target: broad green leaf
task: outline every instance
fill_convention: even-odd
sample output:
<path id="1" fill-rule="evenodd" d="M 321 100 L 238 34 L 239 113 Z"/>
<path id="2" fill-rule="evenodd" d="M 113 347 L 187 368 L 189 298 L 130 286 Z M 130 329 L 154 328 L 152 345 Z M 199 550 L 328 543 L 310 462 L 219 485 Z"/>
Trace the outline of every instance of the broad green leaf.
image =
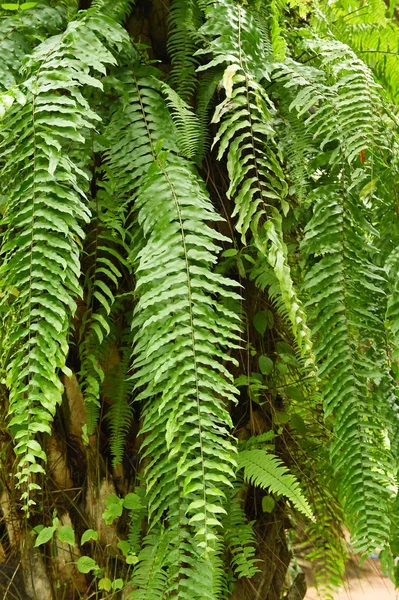
<path id="1" fill-rule="evenodd" d="M 119 590 L 123 588 L 124 583 L 122 578 L 119 578 L 113 581 L 111 586 L 113 590 Z"/>
<path id="2" fill-rule="evenodd" d="M 98 581 L 98 586 L 99 590 L 103 590 L 107 592 L 111 591 L 112 587 L 112 581 L 107 577 L 100 579 L 99 583 Z"/>
<path id="3" fill-rule="evenodd" d="M 268 495 L 267 495 L 262 498 L 262 508 L 263 512 L 270 513 L 273 511 L 276 503 L 272 496 Z"/>
<path id="4" fill-rule="evenodd" d="M 130 549 L 130 545 L 128 541 L 124 540 L 120 540 L 117 545 L 118 547 L 122 552 L 125 556 L 129 553 Z"/>
<path id="5" fill-rule="evenodd" d="M 92 529 L 88 529 L 82 534 L 81 541 L 81 545 L 82 545 L 87 542 L 92 540 L 97 541 L 98 539 L 98 533 L 97 531 Z"/>
<path id="6" fill-rule="evenodd" d="M 273 361 L 268 357 L 264 355 L 260 356 L 258 360 L 259 364 L 259 368 L 262 374 L 267 375 L 269 375 L 272 371 L 274 366 Z"/>
<path id="7" fill-rule="evenodd" d="M 229 257 L 233 257 L 237 255 L 238 253 L 237 249 L 233 248 L 229 248 L 223 252 L 221 256 L 224 257 L 228 258 Z"/>
<path id="8" fill-rule="evenodd" d="M 82 556 L 78 559 L 77 563 L 77 567 L 79 572 L 84 574 L 88 573 L 93 570 L 97 570 L 99 568 L 95 561 L 95 560 L 88 556 Z"/>
<path id="9" fill-rule="evenodd" d="M 57 536 L 60 541 L 64 543 L 68 543 L 69 545 L 74 546 L 75 542 L 75 535 L 74 531 L 72 527 L 67 525 L 64 525 L 57 530 Z"/>
<path id="10" fill-rule="evenodd" d="M 129 564 L 134 565 L 138 563 L 139 561 L 139 559 L 137 555 L 133 554 L 128 554 L 126 558 L 126 563 Z"/>
<path id="11" fill-rule="evenodd" d="M 132 493 L 130 493 L 125 496 L 123 500 L 123 507 L 129 510 L 137 510 L 142 507 L 141 500 L 138 494 Z"/>
<path id="12" fill-rule="evenodd" d="M 39 533 L 36 539 L 35 543 L 35 547 L 37 547 L 43 544 L 48 542 L 53 536 L 56 530 L 56 529 L 55 525 L 51 527 L 44 527 Z"/>
<path id="13" fill-rule="evenodd" d="M 264 335 L 266 331 L 268 320 L 267 314 L 263 311 L 258 311 L 255 315 L 253 319 L 253 324 L 256 330 L 259 334 Z"/>

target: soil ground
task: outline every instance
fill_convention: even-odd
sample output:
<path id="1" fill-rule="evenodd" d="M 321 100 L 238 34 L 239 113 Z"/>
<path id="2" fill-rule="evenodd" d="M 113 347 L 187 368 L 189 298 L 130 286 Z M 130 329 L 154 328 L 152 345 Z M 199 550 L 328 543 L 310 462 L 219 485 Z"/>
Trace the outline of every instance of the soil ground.
<path id="1" fill-rule="evenodd" d="M 389 578 L 382 575 L 378 561 L 369 559 L 362 567 L 359 567 L 357 573 L 351 573 L 351 576 L 346 579 L 343 589 L 334 595 L 334 600 L 399 600 L 399 590 L 395 590 L 393 585 Z M 309 588 L 305 600 L 321 600 L 314 588 Z"/>

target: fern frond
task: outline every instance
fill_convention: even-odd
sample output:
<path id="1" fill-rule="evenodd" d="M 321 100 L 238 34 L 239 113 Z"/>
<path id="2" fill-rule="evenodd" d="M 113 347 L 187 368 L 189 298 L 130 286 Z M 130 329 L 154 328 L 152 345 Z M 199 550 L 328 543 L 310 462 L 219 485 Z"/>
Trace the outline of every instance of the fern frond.
<path id="1" fill-rule="evenodd" d="M 138 555 L 142 547 L 143 525 L 143 521 L 147 514 L 147 508 L 146 504 L 145 491 L 144 487 L 136 486 L 134 492 L 134 493 L 138 495 L 140 499 L 141 507 L 133 510 L 129 510 L 130 522 L 128 535 L 128 539 L 130 546 L 130 550 Z"/>
<path id="2" fill-rule="evenodd" d="M 372 72 L 346 44 L 332 38 L 322 39 L 314 35 L 304 46 L 316 59 L 318 67 L 303 65 L 288 60 L 276 67 L 275 79 L 283 82 L 287 89 L 297 88 L 298 92 L 290 106 L 290 110 L 295 109 L 299 116 L 306 115 L 304 125 L 312 127 L 313 139 L 319 141 L 321 151 L 332 145 L 332 150 L 329 159 L 330 165 L 340 168 L 342 159 L 353 165 L 362 151 L 373 151 L 374 144 L 378 141 L 383 149 L 386 145 L 375 117 L 380 112 L 383 105 L 378 84 L 374 80 Z M 364 166 L 369 167 L 370 162 Z"/>
<path id="3" fill-rule="evenodd" d="M 198 156 L 201 160 L 207 151 L 208 151 L 211 144 L 211 137 L 209 131 L 209 127 L 211 119 L 211 115 L 214 103 L 215 92 L 220 81 L 223 73 L 218 67 L 210 69 L 200 74 L 196 99 L 196 105 L 195 109 L 197 114 L 202 131 L 201 135 L 202 145 L 198 151 Z"/>
<path id="4" fill-rule="evenodd" d="M 112 192 L 119 201 L 123 203 L 129 202 L 140 184 L 140 177 L 146 173 L 154 158 L 148 136 L 152 136 L 155 142 L 162 138 L 163 148 L 178 153 L 178 146 L 176 142 L 175 128 L 161 92 L 160 71 L 153 67 L 135 64 L 133 79 L 131 73 L 128 69 L 118 72 L 118 77 L 126 97 L 126 103 L 114 103 L 109 124 L 105 135 L 109 140 L 109 148 L 105 154 L 105 163 L 107 167 L 108 176 L 112 181 L 113 188 Z M 136 85 L 140 87 L 141 94 L 138 98 Z M 144 109 L 145 119 L 141 116 Z M 130 159 L 133 154 L 136 160 Z"/>
<path id="5" fill-rule="evenodd" d="M 187 103 L 167 84 L 163 83 L 162 89 L 167 99 L 169 108 L 171 110 L 172 118 L 176 127 L 177 135 L 177 142 L 181 155 L 189 159 L 194 159 L 202 154 L 202 149 L 204 145 L 203 132 L 200 121 L 198 117 Z"/>
<path id="6" fill-rule="evenodd" d="M 288 189 L 275 141 L 275 129 L 273 124 L 275 108 L 262 86 L 263 79 L 269 75 L 266 70 L 267 58 L 255 19 L 243 7 L 228 0 L 220 0 L 207 12 L 208 20 L 201 30 L 204 35 L 213 37 L 204 52 L 211 52 L 214 58 L 200 70 L 222 64 L 226 65 L 222 82 L 226 92 L 226 98 L 216 109 L 213 119 L 213 123 L 221 123 L 213 142 L 219 146 L 218 160 L 227 152 L 227 165 L 230 183 L 227 196 L 234 199 L 235 207 L 232 217 L 238 216 L 236 228 L 242 235 L 242 242 L 246 244 L 246 235 L 251 231 L 258 249 L 266 256 L 275 270 L 295 335 L 303 352 L 311 354 L 311 342 L 304 312 L 294 288 L 287 260 L 287 250 L 282 234 L 280 210 L 286 215 L 290 206 L 285 199 Z"/>
<path id="7" fill-rule="evenodd" d="M 391 101 L 397 105 L 399 100 L 399 83 L 397 50 L 399 38 L 398 25 L 387 14 L 387 8 L 383 0 L 374 0 L 363 3 L 358 1 L 351 3 L 350 10 L 351 18 L 347 18 L 348 7 L 342 2 L 337 2 L 330 5 L 326 11 L 328 18 L 334 21 L 334 34 L 342 41 L 349 45 L 364 62 L 368 65 L 384 88 L 383 93 L 387 95 Z"/>
<path id="8" fill-rule="evenodd" d="M 189 102 L 193 99 L 197 86 L 197 80 L 196 69 L 198 65 L 198 60 L 196 56 L 196 52 L 198 48 L 198 30 L 202 23 L 202 17 L 200 9 L 196 0 L 172 0 L 169 15 L 169 29 L 168 44 L 167 48 L 172 60 L 172 68 L 169 78 L 169 83 L 176 91 L 183 101 Z"/>
<path id="9" fill-rule="evenodd" d="M 134 327 L 140 331 L 135 350 L 139 354 L 134 363 L 139 385 L 147 388 L 139 397 L 144 398 L 161 394 L 158 401 L 147 406 L 143 431 L 154 431 L 144 442 L 145 454 L 152 455 L 159 444 L 159 435 L 154 439 L 154 434 L 164 421 L 166 449 L 173 447 L 173 455 L 178 451 L 177 476 L 185 476 L 184 496 L 191 490 L 201 489 L 204 497 L 200 502 L 203 509 L 192 522 L 199 521 L 204 530 L 204 542 L 207 547 L 207 519 L 215 520 L 207 511 L 208 499 L 203 506 L 208 487 L 214 488 L 214 482 L 226 478 L 213 472 L 212 461 L 205 457 L 218 456 L 219 464 L 216 470 L 230 473 L 234 461 L 231 444 L 217 436 L 226 430 L 222 423 L 229 423 L 229 416 L 210 391 L 220 386 L 220 397 L 234 399 L 234 390 L 229 373 L 216 358 L 232 361 L 218 349 L 219 343 L 225 345 L 230 338 L 234 345 L 233 330 L 238 328 L 236 315 L 227 309 L 218 301 L 208 299 L 208 293 L 221 294 L 222 299 L 236 296 L 229 288 L 235 284 L 212 273 L 209 268 L 215 260 L 214 255 L 217 247 L 212 240 L 225 239 L 205 224 L 220 219 L 213 211 L 208 199 L 191 168 L 182 161 L 170 157 L 165 166 L 160 159 L 152 167 L 136 205 L 140 210 L 138 218 L 148 239 L 146 246 L 140 254 L 140 264 L 136 270 L 137 286 L 141 296 L 137 306 Z M 157 464 L 151 464 L 147 469 L 147 480 L 150 487 L 159 477 Z M 165 268 L 171 275 L 159 288 Z M 163 199 L 163 210 L 161 214 L 157 199 L 160 195 Z M 191 434 L 184 429 L 188 418 L 191 424 Z M 198 437 L 193 437 L 192 430 L 198 427 Z M 150 494 L 150 511 L 155 498 Z M 168 470 L 177 468 L 171 460 Z M 207 378 L 214 377 L 212 385 Z"/>
<path id="10" fill-rule="evenodd" d="M 126 598 L 130 600 L 164 600 L 167 582 L 167 571 L 166 567 L 168 560 L 168 555 L 170 548 L 170 536 L 167 531 L 161 531 L 158 527 L 158 532 L 153 532 L 147 535 L 144 541 L 143 547 L 138 556 L 139 561 L 135 567 L 132 578 L 132 583 L 137 588 Z"/>
<path id="11" fill-rule="evenodd" d="M 135 0 L 93 0 L 91 3 L 91 8 L 102 13 L 103 14 L 108 16 L 114 20 L 118 23 L 123 23 L 128 16 L 131 10 L 133 5 L 135 4 Z"/>
<path id="12" fill-rule="evenodd" d="M 282 152 L 286 160 L 286 166 L 287 178 L 290 183 L 289 193 L 297 198 L 300 204 L 305 201 L 307 191 L 310 187 L 311 163 L 311 159 L 316 155 L 316 150 L 311 129 L 306 127 L 294 112 L 290 111 L 288 107 L 292 100 L 287 99 L 287 90 L 284 90 L 282 97 L 279 97 L 279 110 L 282 122 L 275 126 L 281 143 Z"/>
<path id="13" fill-rule="evenodd" d="M 7 90 L 16 84 L 21 78 L 19 72 L 21 68 L 23 59 L 32 52 L 33 46 L 37 45 L 44 39 L 61 31 L 66 24 L 66 11 L 62 6 L 53 8 L 43 3 L 37 3 L 33 9 L 20 12 L 11 16 L 3 16 L 0 20 L 0 92 Z"/>
<path id="14" fill-rule="evenodd" d="M 93 216 L 92 225 L 85 244 L 86 258 L 84 262 L 85 272 L 84 292 L 86 296 L 87 309 L 83 315 L 79 334 L 79 356 L 81 365 L 79 375 L 80 384 L 85 402 L 88 434 L 92 434 L 97 424 L 101 407 L 100 397 L 104 376 L 102 365 L 103 344 L 110 332 L 110 324 L 109 320 L 123 271 L 126 272 L 127 262 L 124 256 L 127 252 L 125 221 L 126 208 L 119 198 L 115 202 L 115 196 L 111 182 L 105 181 L 98 184 L 104 189 L 99 189 L 91 207 Z"/>
<path id="15" fill-rule="evenodd" d="M 381 350 L 384 334 L 382 323 L 374 313 L 372 297 L 382 297 L 384 280 L 382 270 L 375 267 L 367 256 L 367 243 L 364 233 L 365 229 L 359 223 L 359 208 L 348 193 L 343 194 L 343 185 L 319 187 L 313 216 L 307 228 L 303 249 L 308 257 L 316 257 L 305 278 L 306 289 L 309 294 L 318 340 L 315 349 L 324 386 L 324 401 L 326 417 L 334 413 L 334 438 L 332 442 L 332 464 L 339 477 L 341 494 L 347 514 L 353 527 L 354 543 L 362 549 L 372 547 L 387 538 L 389 527 L 388 515 L 380 508 L 386 506 L 389 498 L 388 478 L 389 453 L 379 434 L 384 427 L 373 399 L 372 385 L 384 370 L 385 356 Z"/>
<path id="16" fill-rule="evenodd" d="M 279 458 L 262 450 L 253 449 L 240 451 L 238 457 L 239 468 L 244 469 L 244 478 L 253 485 L 272 492 L 276 494 L 280 494 L 286 497 L 293 505 L 298 510 L 310 519 L 315 520 L 308 502 L 301 491 L 299 483 L 294 475 L 292 475 Z"/>
<path id="17" fill-rule="evenodd" d="M 50 427 L 57 405 L 61 402 L 63 387 L 58 378 L 58 369 L 66 370 L 65 360 L 68 349 L 67 339 L 70 316 L 76 309 L 75 298 L 81 294 L 79 282 L 80 270 L 79 260 L 81 241 L 84 235 L 81 226 L 91 218 L 82 184 L 88 176 L 68 155 L 67 145 L 83 145 L 85 141 L 83 134 L 93 128 L 98 118 L 80 92 L 80 87 L 90 85 L 101 89 L 101 81 L 89 74 L 90 69 L 105 73 L 106 66 L 116 62 L 98 36 L 109 30 L 117 41 L 125 40 L 125 34 L 102 17 L 87 17 L 69 24 L 64 34 L 49 39 L 36 48 L 25 66 L 30 76 L 23 85 L 27 103 L 21 107 L 12 107 L 0 130 L 0 155 L 2 184 L 8 197 L 3 223 L 6 228 L 1 247 L 2 310 L 9 334 L 3 349 L 3 362 L 6 366 L 7 384 L 10 389 L 10 431 L 17 441 L 15 451 L 18 456 L 19 484 L 24 487 L 23 497 L 26 511 L 33 502 L 30 492 L 39 486 L 33 481 L 34 473 L 43 473 L 44 469 L 38 461 L 46 458 L 36 438 L 38 432 L 50 432 Z"/>
<path id="18" fill-rule="evenodd" d="M 344 577 L 347 559 L 347 545 L 343 531 L 344 517 L 342 508 L 331 488 L 333 477 L 326 453 L 315 466 L 315 470 L 311 475 L 309 495 L 313 512 L 315 516 L 315 520 L 311 522 L 307 521 L 304 525 L 304 545 L 307 550 L 305 558 L 311 562 L 315 577 L 315 586 L 320 596 L 327 599 L 332 600 L 336 591 L 341 587 Z"/>
<path id="19" fill-rule="evenodd" d="M 238 316 L 223 305 L 224 299 L 239 297 L 232 290 L 236 284 L 212 272 L 219 246 L 225 238 L 209 225 L 221 219 L 214 211 L 203 186 L 191 164 L 177 155 L 173 126 L 158 81 L 147 76 L 155 71 L 140 66 L 132 74 L 123 75 L 130 104 L 118 108 L 112 121 L 119 130 L 119 141 L 108 153 L 109 165 L 115 172 L 118 164 L 121 194 L 127 193 L 125 165 L 129 165 L 130 187 L 135 199 L 135 218 L 143 233 L 143 239 L 135 270 L 138 300 L 133 321 L 134 343 L 133 380 L 140 391 L 135 401 L 144 401 L 144 413 L 142 454 L 144 458 L 150 522 L 154 528 L 167 514 L 172 536 L 170 557 L 168 589 L 182 599 L 200 597 L 206 587 L 209 595 L 219 579 L 216 554 L 218 515 L 224 512 L 220 502 L 224 495 L 221 487 L 229 486 L 235 465 L 234 448 L 228 437 L 229 416 L 222 402 L 235 399 L 231 376 L 221 361 L 232 362 L 222 348 L 237 346 Z M 126 162 L 126 148 L 134 152 L 135 160 Z M 134 127 L 124 129 L 127 122 L 134 122 Z M 160 151 L 161 141 L 169 151 Z"/>
<path id="20" fill-rule="evenodd" d="M 106 415 L 111 433 L 110 438 L 110 448 L 113 458 L 112 463 L 114 467 L 122 462 L 124 451 L 126 435 L 129 430 L 132 419 L 132 408 L 129 401 L 131 396 L 132 388 L 131 382 L 128 379 L 128 374 L 130 367 L 130 358 L 131 352 L 130 348 L 122 348 L 122 358 L 114 370 L 111 376 L 110 382 L 113 392 L 112 404 Z"/>
<path id="21" fill-rule="evenodd" d="M 231 564 L 236 575 L 239 578 L 243 577 L 250 578 L 260 571 L 256 563 L 260 561 L 255 558 L 255 538 L 251 523 L 248 522 L 242 506 L 242 501 L 240 494 L 242 486 L 237 486 L 229 493 L 228 500 L 225 506 L 226 510 L 226 514 L 223 518 L 224 535 L 227 548 L 231 555 Z"/>

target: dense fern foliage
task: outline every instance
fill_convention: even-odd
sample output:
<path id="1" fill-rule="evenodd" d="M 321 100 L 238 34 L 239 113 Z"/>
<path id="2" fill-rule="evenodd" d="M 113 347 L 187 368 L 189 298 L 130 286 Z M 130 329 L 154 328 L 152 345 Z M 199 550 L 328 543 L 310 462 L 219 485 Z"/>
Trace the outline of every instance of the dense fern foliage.
<path id="1" fill-rule="evenodd" d="M 18 556 L 28 592 L 48 598 L 119 597 L 134 600 L 222 600 L 299 594 L 294 574 L 298 557 L 311 559 L 320 593 L 328 599 L 343 578 L 347 551 L 343 530 L 349 529 L 352 549 L 366 555 L 379 547 L 383 562 L 395 581 L 394 558 L 398 551 L 399 347 L 398 244 L 399 240 L 398 29 L 394 3 L 388 9 L 381 0 L 324 3 L 215 0 L 172 0 L 166 3 L 99 0 L 84 3 L 43 1 L 0 5 L 0 185 L 1 217 L 0 312 L 2 460 L 1 501 L 5 508 L 1 554 L 10 560 Z"/>

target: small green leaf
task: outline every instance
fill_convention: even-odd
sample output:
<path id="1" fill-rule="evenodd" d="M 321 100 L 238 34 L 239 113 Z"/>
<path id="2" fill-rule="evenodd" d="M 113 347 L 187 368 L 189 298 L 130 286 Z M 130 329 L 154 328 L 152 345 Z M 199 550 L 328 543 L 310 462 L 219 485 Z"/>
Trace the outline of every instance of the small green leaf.
<path id="1" fill-rule="evenodd" d="M 256 313 L 253 319 L 253 324 L 256 330 L 259 334 L 264 335 L 265 332 L 267 327 L 268 321 L 266 313 L 263 311 L 258 311 L 260 312 Z"/>
<path id="2" fill-rule="evenodd" d="M 286 354 L 290 355 L 295 356 L 295 354 L 291 346 L 285 342 L 280 342 L 282 341 L 278 342 L 277 342 L 276 346 L 278 354 Z"/>
<path id="3" fill-rule="evenodd" d="M 268 375 L 272 372 L 273 368 L 273 361 L 268 357 L 264 355 L 260 356 L 258 361 L 259 363 L 259 368 L 262 374 L 264 375 Z"/>
<path id="4" fill-rule="evenodd" d="M 251 376 L 250 383 L 252 383 L 256 385 L 258 383 L 262 384 L 263 382 L 263 378 L 261 374 L 262 373 L 255 372 L 251 372 Z"/>
<path id="5" fill-rule="evenodd" d="M 126 563 L 129 564 L 135 565 L 136 564 L 139 562 L 139 558 L 134 554 L 129 554 L 126 558 Z"/>
<path id="6" fill-rule="evenodd" d="M 27 10 L 36 6 L 37 2 L 27 2 L 20 5 L 20 10 Z"/>
<path id="7" fill-rule="evenodd" d="M 290 417 L 287 413 L 281 412 L 276 412 L 274 416 L 274 422 L 277 424 L 283 424 L 287 423 L 290 419 Z"/>
<path id="8" fill-rule="evenodd" d="M 92 529 L 88 529 L 82 534 L 81 541 L 81 545 L 91 540 L 97 541 L 98 539 L 98 532 Z"/>
<path id="9" fill-rule="evenodd" d="M 137 510 L 141 508 L 142 506 L 140 498 L 137 493 L 128 493 L 123 500 L 123 507 L 129 510 Z"/>
<path id="10" fill-rule="evenodd" d="M 285 389 L 285 394 L 290 398 L 294 400 L 301 401 L 304 399 L 303 395 L 301 391 L 298 387 L 292 386 L 290 386 Z"/>
<path id="11" fill-rule="evenodd" d="M 288 366 L 285 364 L 281 362 L 277 362 L 279 363 L 276 363 L 276 368 L 283 374 L 287 374 L 288 372 Z"/>
<path id="12" fill-rule="evenodd" d="M 99 568 L 95 561 L 95 560 L 88 556 L 82 556 L 78 559 L 77 564 L 78 571 L 85 574 L 91 572 L 89 571 L 97 569 Z"/>
<path id="13" fill-rule="evenodd" d="M 221 256 L 226 258 L 236 256 L 238 252 L 237 249 L 233 248 L 229 248 L 223 252 Z"/>
<path id="14" fill-rule="evenodd" d="M 18 11 L 20 7 L 19 8 L 19 4 L 9 3 L 5 3 L 7 4 L 1 4 L 1 8 L 5 10 L 12 11 Z"/>
<path id="15" fill-rule="evenodd" d="M 284 342 L 278 342 L 276 345 L 277 352 L 282 361 L 283 361 L 288 364 L 295 365 L 299 364 L 298 363 L 298 362 L 293 349 L 287 344 Z"/>
<path id="16" fill-rule="evenodd" d="M 234 381 L 234 385 L 237 387 L 247 386 L 248 384 L 248 376 L 246 375 L 239 375 Z"/>
<path id="17" fill-rule="evenodd" d="M 41 524 L 40 524 L 36 526 L 35 526 L 31 532 L 31 534 L 35 534 L 38 535 L 44 528 L 45 527 Z"/>
<path id="18" fill-rule="evenodd" d="M 57 527 L 54 526 L 50 527 L 44 527 L 40 532 L 35 542 L 35 547 L 37 547 L 48 542 L 53 536 L 56 529 L 56 528 Z"/>
<path id="19" fill-rule="evenodd" d="M 239 257 L 237 257 L 237 266 L 240 277 L 245 278 L 246 276 L 246 272 L 244 264 L 241 258 Z"/>
<path id="20" fill-rule="evenodd" d="M 275 506 L 275 500 L 269 495 L 267 495 L 262 498 L 262 508 L 263 512 L 270 513 L 272 512 Z"/>
<path id="21" fill-rule="evenodd" d="M 130 549 L 130 545 L 128 541 L 124 540 L 120 540 L 118 543 L 117 547 L 120 549 L 125 556 L 129 553 Z"/>
<path id="22" fill-rule="evenodd" d="M 114 520 L 122 515 L 123 509 L 123 500 L 114 494 L 111 494 L 106 500 L 106 507 L 107 507 L 102 516 L 103 519 L 107 525 L 112 524 Z"/>
<path id="23" fill-rule="evenodd" d="M 306 425 L 302 417 L 298 414 L 292 414 L 291 417 L 291 423 L 293 428 L 299 433 L 303 435 L 307 434 L 306 433 Z"/>
<path id="24" fill-rule="evenodd" d="M 107 592 L 111 591 L 112 586 L 112 582 L 108 577 L 104 577 L 106 578 L 103 578 L 99 581 L 98 586 L 99 590 L 103 590 Z"/>
<path id="25" fill-rule="evenodd" d="M 75 544 L 75 536 L 73 528 L 70 526 L 66 525 L 61 527 L 57 530 L 57 536 L 60 541 L 64 543 L 67 543 L 72 546 Z"/>
<path id="26" fill-rule="evenodd" d="M 113 590 L 118 590 L 123 588 L 123 583 L 124 583 L 122 578 L 119 578 L 113 581 L 111 586 Z"/>
<path id="27" fill-rule="evenodd" d="M 247 254 L 242 254 L 242 257 L 246 259 L 246 260 L 252 264 L 256 264 L 254 263 L 256 262 L 253 257 Z"/>

